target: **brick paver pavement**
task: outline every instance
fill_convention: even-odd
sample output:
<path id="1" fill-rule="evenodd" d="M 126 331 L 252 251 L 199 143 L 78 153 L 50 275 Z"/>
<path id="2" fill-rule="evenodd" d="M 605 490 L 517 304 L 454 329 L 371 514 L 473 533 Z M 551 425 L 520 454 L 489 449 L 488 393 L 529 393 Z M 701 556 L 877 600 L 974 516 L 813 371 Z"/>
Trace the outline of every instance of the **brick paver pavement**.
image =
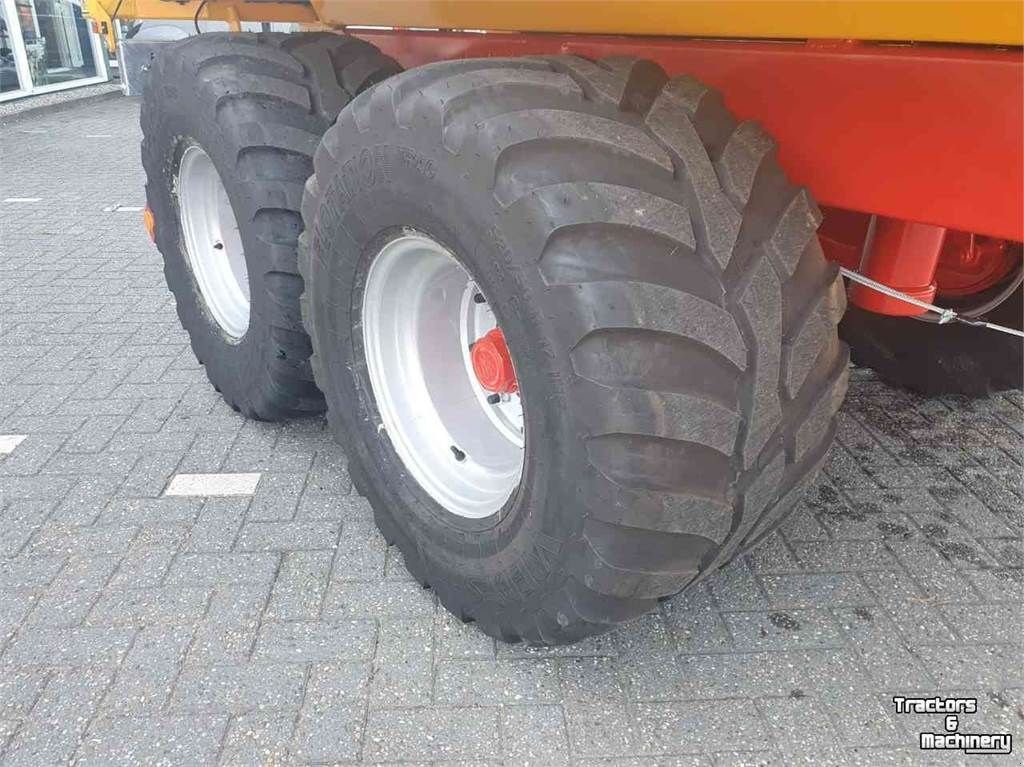
<path id="1" fill-rule="evenodd" d="M 925 400 L 881 384 L 867 371 L 855 371 L 838 440 L 825 473 L 787 524 L 764 546 L 651 616 L 605 637 L 552 651 L 499 644 L 455 620 L 407 576 L 399 556 L 376 534 L 366 502 L 350 492 L 345 460 L 319 418 L 280 426 L 245 421 L 223 404 L 192 357 L 137 211 L 112 209 L 143 204 L 136 103 L 114 99 L 21 119 L 0 128 L 0 435 L 27 435 L 0 463 L 0 761 L 10 764 L 380 762 L 752 764 L 915 763 L 919 730 L 941 731 L 941 717 L 894 714 L 892 694 L 965 694 L 979 698 L 979 714 L 963 717 L 963 731 L 1012 731 L 1018 738 L 1010 764 L 1019 758 L 1024 722 L 1021 604 L 1024 593 L 1021 482 L 1022 400 L 1020 391 L 979 401 Z M 262 472 L 255 496 L 206 500 L 162 495 L 175 472 Z M 959 764 L 971 758 L 940 753 L 934 763 Z"/>

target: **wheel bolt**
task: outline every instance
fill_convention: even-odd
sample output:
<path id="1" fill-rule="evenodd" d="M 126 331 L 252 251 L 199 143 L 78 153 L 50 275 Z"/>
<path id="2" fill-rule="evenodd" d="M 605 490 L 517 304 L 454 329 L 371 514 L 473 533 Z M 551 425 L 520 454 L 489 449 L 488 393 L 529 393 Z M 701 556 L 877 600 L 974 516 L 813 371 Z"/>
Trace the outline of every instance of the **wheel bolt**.
<path id="1" fill-rule="evenodd" d="M 213 244 L 213 248 L 217 250 L 223 250 L 224 246 L 222 242 L 217 241 Z"/>
<path id="2" fill-rule="evenodd" d="M 501 400 L 500 394 L 495 393 L 488 396 L 486 401 L 490 404 L 494 405 L 498 404 Z"/>
<path id="3" fill-rule="evenodd" d="M 486 303 L 485 297 L 480 293 L 475 293 L 473 297 L 473 301 L 478 304 Z"/>

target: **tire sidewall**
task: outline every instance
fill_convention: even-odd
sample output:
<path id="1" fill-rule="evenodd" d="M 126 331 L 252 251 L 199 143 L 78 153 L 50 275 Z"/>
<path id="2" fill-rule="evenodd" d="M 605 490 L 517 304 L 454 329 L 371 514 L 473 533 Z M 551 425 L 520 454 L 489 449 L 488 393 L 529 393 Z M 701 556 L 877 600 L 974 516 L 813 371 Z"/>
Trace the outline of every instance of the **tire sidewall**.
<path id="1" fill-rule="evenodd" d="M 202 87 L 197 88 L 192 75 L 169 65 L 155 79 L 162 83 L 159 107 L 149 93 L 143 108 L 159 115 L 159 120 L 150 122 L 143 148 L 143 163 L 147 172 L 147 204 L 156 219 L 155 238 L 164 259 L 166 281 L 177 300 L 179 318 L 190 337 L 195 355 L 206 367 L 211 380 L 219 383 L 227 400 L 237 409 L 247 410 L 252 405 L 249 385 L 261 378 L 268 361 L 265 356 L 273 347 L 269 324 L 264 318 L 269 298 L 264 277 L 270 267 L 266 244 L 261 241 L 253 224 L 254 208 L 249 186 L 238 177 L 236 164 L 239 148 L 231 140 L 230 134 L 220 131 L 212 117 L 216 107 L 204 99 Z M 213 317 L 202 295 L 188 260 L 177 189 L 180 161 L 186 147 L 197 145 L 209 156 L 226 191 L 239 228 L 249 280 L 250 312 L 248 328 L 240 339 L 228 336 Z M 238 387 L 234 390 L 227 389 L 232 382 Z"/>
<path id="2" fill-rule="evenodd" d="M 320 212 L 312 232 L 312 303 L 329 310 L 315 313 L 319 355 L 327 374 L 329 412 L 337 415 L 369 483 L 378 520 L 387 535 L 407 539 L 403 551 L 417 551 L 421 562 L 406 562 L 423 573 L 440 592 L 448 588 L 474 595 L 475 615 L 498 599 L 506 611 L 517 602 L 525 612 L 531 607 L 530 591 L 547 591 L 561 576 L 562 547 L 582 529 L 582 521 L 566 512 L 581 505 L 574 498 L 585 461 L 579 433 L 570 422 L 565 382 L 570 374 L 566 355 L 557 353 L 544 307 L 544 287 L 536 267 L 510 246 L 504 232 L 507 220 L 491 193 L 476 193 L 464 177 L 465 169 L 444 150 L 423 142 L 416 147 L 406 135 L 400 143 L 375 133 L 369 141 L 347 143 L 321 193 Z M 426 234 L 449 249 L 477 282 L 492 306 L 512 353 L 523 399 L 528 451 L 519 487 L 499 514 L 477 521 L 461 519 L 440 507 L 411 477 L 383 431 L 368 376 L 361 331 L 361 302 L 367 270 L 384 243 L 405 227 Z"/>

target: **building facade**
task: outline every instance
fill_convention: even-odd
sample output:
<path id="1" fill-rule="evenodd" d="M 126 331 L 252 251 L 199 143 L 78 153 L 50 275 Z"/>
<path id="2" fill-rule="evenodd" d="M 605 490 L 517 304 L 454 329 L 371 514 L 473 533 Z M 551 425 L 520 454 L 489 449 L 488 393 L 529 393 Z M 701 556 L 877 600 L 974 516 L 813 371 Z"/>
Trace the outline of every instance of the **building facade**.
<path id="1" fill-rule="evenodd" d="M 0 101 L 107 81 L 109 77 L 106 54 L 99 36 L 92 32 L 89 22 L 85 19 L 80 0 L 0 0 Z"/>

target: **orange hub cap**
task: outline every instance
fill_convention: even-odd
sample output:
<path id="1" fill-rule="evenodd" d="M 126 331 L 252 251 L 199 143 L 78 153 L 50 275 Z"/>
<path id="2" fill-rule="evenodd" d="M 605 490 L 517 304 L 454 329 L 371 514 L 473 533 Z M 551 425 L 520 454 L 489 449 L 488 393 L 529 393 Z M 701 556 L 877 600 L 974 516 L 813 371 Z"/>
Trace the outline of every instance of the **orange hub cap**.
<path id="1" fill-rule="evenodd" d="M 510 354 L 502 331 L 495 327 L 474 343 L 471 350 L 471 360 L 475 374 L 480 384 L 485 390 L 496 393 L 509 394 L 518 391 L 517 381 Z"/>

